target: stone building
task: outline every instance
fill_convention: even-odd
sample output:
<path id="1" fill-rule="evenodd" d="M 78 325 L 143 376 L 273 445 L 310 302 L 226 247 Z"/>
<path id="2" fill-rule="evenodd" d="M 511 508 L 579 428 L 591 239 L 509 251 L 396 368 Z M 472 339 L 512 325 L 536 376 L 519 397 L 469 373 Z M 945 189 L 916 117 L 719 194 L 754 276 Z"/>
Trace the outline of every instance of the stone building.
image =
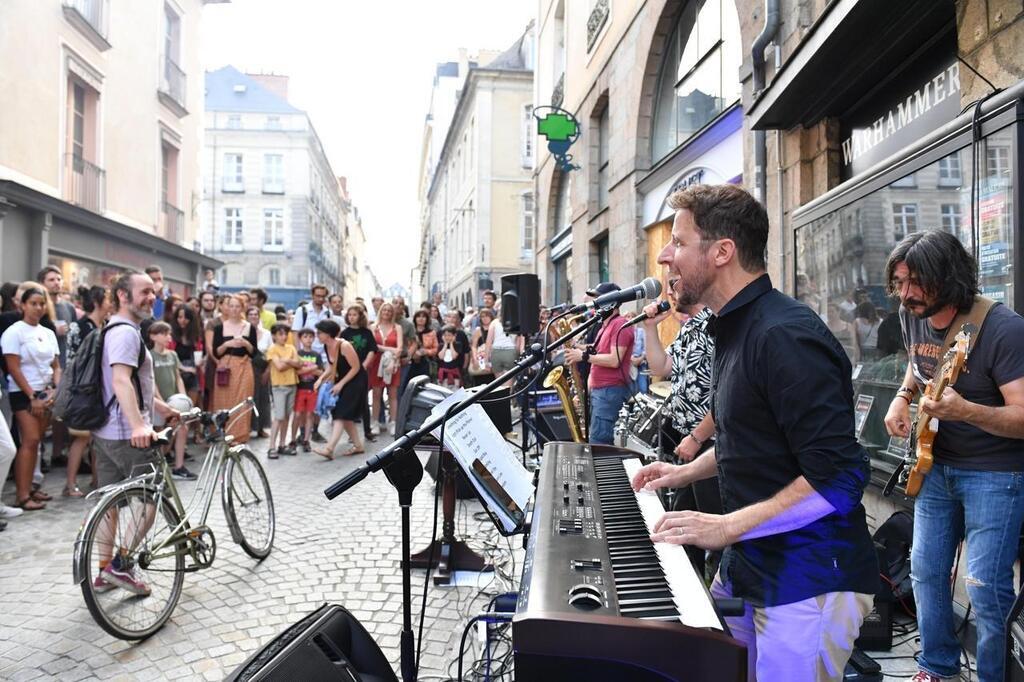
<path id="1" fill-rule="evenodd" d="M 203 175 L 203 202 L 200 211 L 205 252 L 225 262 L 219 281 L 227 291 L 259 286 L 267 290 L 271 303 L 292 307 L 308 296 L 311 283 L 324 283 L 330 291 L 344 294 L 343 249 L 347 202 L 308 114 L 287 102 L 288 76 L 243 74 L 229 65 L 206 74 L 205 138 L 202 153 Z"/>
<path id="2" fill-rule="evenodd" d="M 198 238 L 200 118 L 203 110 L 202 68 L 199 57 L 199 32 L 204 0 L 150 0 L 126 3 L 91 0 L 34 1 L 16 0 L 0 4 L 0 89 L 7 94 L 0 110 L 0 279 L 21 281 L 33 277 L 43 265 L 54 264 L 62 270 L 67 287 L 106 283 L 124 268 L 142 269 L 151 264 L 161 265 L 167 284 L 177 293 L 190 293 L 201 278 L 203 269 L 221 264 L 193 248 Z"/>
<path id="3" fill-rule="evenodd" d="M 418 283 L 423 299 L 435 292 L 444 293 L 449 304 L 461 307 L 480 304 L 482 290 L 495 288 L 503 274 L 533 271 L 534 215 L 531 173 L 533 136 L 530 132 L 533 89 L 533 25 L 506 51 L 485 61 L 486 53 L 481 53 L 479 64 L 466 64 L 465 72 L 457 63 L 439 66 L 430 113 L 425 126 L 421 168 L 421 217 L 422 233 Z M 455 94 L 454 106 L 449 114 L 450 95 Z"/>
<path id="4" fill-rule="evenodd" d="M 582 134 L 569 151 L 579 170 L 560 172 L 542 137 L 536 140 L 537 158 L 534 172 L 537 218 L 536 268 L 542 279 L 542 302 L 550 304 L 581 300 L 585 289 L 601 281 L 614 281 L 625 287 L 650 275 L 662 277 L 656 258 L 671 231 L 665 201 L 673 190 L 693 182 L 743 182 L 742 119 L 739 79 L 742 49 L 736 6 L 731 0 L 696 2 L 669 0 L 578 3 L 565 0 L 545 0 L 539 4 L 535 106 L 555 105 L 573 113 L 582 126 Z M 675 331 L 663 324 L 666 341 Z"/>

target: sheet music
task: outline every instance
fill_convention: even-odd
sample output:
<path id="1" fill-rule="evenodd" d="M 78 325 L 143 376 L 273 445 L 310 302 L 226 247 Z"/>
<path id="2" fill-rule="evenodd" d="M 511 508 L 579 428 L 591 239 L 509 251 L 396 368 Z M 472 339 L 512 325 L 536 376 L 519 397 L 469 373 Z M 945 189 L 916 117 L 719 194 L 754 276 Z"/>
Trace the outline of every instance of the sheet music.
<path id="1" fill-rule="evenodd" d="M 531 476 L 514 454 L 510 445 L 498 431 L 480 404 L 474 404 L 448 421 L 444 430 L 444 445 L 454 456 L 473 485 L 490 504 L 490 509 L 498 516 L 507 533 L 513 531 L 521 522 L 528 502 L 534 491 Z M 432 409 L 431 417 L 442 416 L 453 403 L 460 402 L 468 397 L 466 389 L 459 389 Z M 481 476 L 481 470 L 485 470 L 498 490 L 489 488 L 486 480 L 488 476 Z M 431 432 L 436 438 L 440 439 L 440 426 Z M 514 503 L 514 508 L 510 508 L 509 502 Z"/>

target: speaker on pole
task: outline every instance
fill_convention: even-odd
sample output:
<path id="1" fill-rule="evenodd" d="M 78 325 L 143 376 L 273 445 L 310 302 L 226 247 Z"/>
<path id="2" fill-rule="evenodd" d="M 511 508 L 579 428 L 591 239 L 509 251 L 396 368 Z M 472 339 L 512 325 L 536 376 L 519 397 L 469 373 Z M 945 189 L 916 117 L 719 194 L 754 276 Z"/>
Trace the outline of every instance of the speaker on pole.
<path id="1" fill-rule="evenodd" d="M 506 332 L 520 334 L 527 336 L 535 334 L 539 331 L 539 279 L 536 275 L 529 273 L 520 273 L 501 276 L 501 322 Z"/>

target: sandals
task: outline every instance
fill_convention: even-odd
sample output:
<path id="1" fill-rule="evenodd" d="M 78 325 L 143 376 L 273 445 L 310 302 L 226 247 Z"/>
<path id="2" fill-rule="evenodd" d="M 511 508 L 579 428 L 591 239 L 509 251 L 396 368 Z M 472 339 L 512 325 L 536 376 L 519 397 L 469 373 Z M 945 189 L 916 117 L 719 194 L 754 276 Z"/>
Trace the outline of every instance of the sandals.
<path id="1" fill-rule="evenodd" d="M 333 461 L 334 457 L 333 453 L 326 450 L 322 450 L 318 448 L 313 448 L 312 452 L 322 457 L 323 457 L 329 461 Z"/>
<path id="2" fill-rule="evenodd" d="M 278 459 L 279 457 L 279 450 L 277 449 L 271 448 L 268 452 L 268 458 L 271 459 Z"/>
<path id="3" fill-rule="evenodd" d="M 344 456 L 353 456 L 366 453 L 364 448 L 355 448 L 353 447 L 341 454 Z"/>
<path id="4" fill-rule="evenodd" d="M 46 504 L 36 500 L 30 496 L 16 502 L 16 506 L 26 511 L 31 511 L 46 509 Z"/>
<path id="5" fill-rule="evenodd" d="M 69 487 L 65 486 L 62 492 L 63 497 L 77 498 L 81 498 L 85 496 L 85 493 L 76 485 Z"/>
<path id="6" fill-rule="evenodd" d="M 30 494 L 31 499 L 36 502 L 47 502 L 53 500 L 52 496 L 46 493 L 41 489 L 34 489 Z"/>

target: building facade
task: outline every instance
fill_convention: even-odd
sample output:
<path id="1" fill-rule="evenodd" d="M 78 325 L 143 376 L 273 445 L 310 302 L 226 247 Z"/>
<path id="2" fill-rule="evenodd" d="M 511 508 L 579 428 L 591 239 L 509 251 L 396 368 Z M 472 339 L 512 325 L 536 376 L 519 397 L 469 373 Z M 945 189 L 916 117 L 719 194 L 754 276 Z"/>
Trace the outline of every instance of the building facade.
<path id="1" fill-rule="evenodd" d="M 310 284 L 323 282 L 332 292 L 345 293 L 343 261 L 345 211 L 348 204 L 308 115 L 287 102 L 287 76 L 244 74 L 229 65 L 206 74 L 205 138 L 202 155 L 203 177 L 203 202 L 200 209 L 204 251 L 225 263 L 219 281 L 227 291 L 259 286 L 268 291 L 270 302 L 292 307 L 309 295 Z"/>
<path id="2" fill-rule="evenodd" d="M 605 280 L 627 286 L 649 276 L 663 277 L 656 256 L 667 241 L 671 226 L 666 200 L 671 193 L 691 182 L 743 182 L 743 112 L 740 99 L 741 34 L 737 9 L 732 0 L 625 2 L 546 0 L 539 5 L 535 99 L 537 106 L 556 106 L 571 112 L 583 130 L 569 151 L 578 170 L 560 171 L 542 136 L 536 140 L 537 160 L 534 175 L 536 197 L 536 267 L 542 281 L 542 302 L 552 304 L 581 300 L 585 289 Z M 661 325 L 666 342 L 676 333 L 669 325 Z"/>
<path id="3" fill-rule="evenodd" d="M 479 305 L 482 290 L 495 288 L 503 274 L 533 271 L 534 258 L 534 199 L 531 178 L 533 138 L 524 122 L 531 120 L 533 91 L 533 25 L 511 48 L 479 66 L 469 66 L 436 158 L 433 162 L 434 120 L 428 119 L 421 171 L 422 233 L 420 267 L 420 282 L 424 297 L 440 291 L 451 306 Z M 438 103 L 438 117 L 445 111 Z"/>
<path id="4" fill-rule="evenodd" d="M 4 280 L 28 280 L 46 263 L 61 267 L 67 287 L 105 283 L 125 268 L 143 269 L 152 263 L 161 266 L 169 286 L 180 294 L 193 291 L 205 267 L 217 268 L 221 263 L 195 250 L 199 222 L 201 118 L 203 109 L 202 68 L 199 58 L 199 30 L 204 0 L 150 0 L 116 4 L 105 0 L 65 0 L 50 2 L 16 0 L 0 4 L 0 64 L 0 88 L 9 94 L 0 110 L 0 276 Z"/>

